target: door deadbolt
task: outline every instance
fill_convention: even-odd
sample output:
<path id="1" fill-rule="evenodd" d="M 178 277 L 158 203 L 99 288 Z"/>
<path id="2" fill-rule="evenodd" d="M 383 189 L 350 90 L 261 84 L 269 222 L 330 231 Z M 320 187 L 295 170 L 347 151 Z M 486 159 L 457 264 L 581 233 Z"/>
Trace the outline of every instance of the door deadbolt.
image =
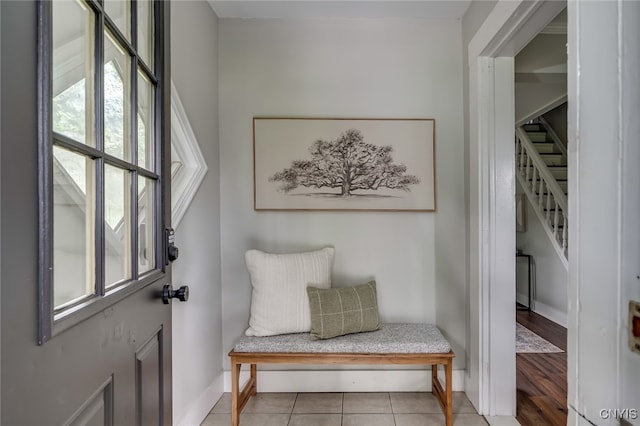
<path id="1" fill-rule="evenodd" d="M 179 255 L 179 250 L 177 246 L 175 246 L 175 233 L 173 228 L 165 228 L 165 239 L 166 255 L 165 266 L 172 262 L 178 259 Z"/>

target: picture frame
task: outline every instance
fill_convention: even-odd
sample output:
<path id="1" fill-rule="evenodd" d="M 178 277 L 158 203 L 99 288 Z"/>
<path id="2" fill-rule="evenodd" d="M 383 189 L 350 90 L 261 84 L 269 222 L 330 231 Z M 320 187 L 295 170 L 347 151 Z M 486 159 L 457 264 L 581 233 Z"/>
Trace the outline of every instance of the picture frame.
<path id="1" fill-rule="evenodd" d="M 254 210 L 259 211 L 285 210 L 292 211 L 383 211 L 436 212 L 435 119 L 429 118 L 300 118 L 290 117 L 253 117 L 254 150 Z"/>

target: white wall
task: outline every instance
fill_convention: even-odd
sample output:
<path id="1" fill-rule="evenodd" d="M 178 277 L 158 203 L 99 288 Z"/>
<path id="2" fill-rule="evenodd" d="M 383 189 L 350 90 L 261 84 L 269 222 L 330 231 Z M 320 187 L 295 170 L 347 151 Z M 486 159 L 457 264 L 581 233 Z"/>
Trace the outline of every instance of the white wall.
<path id="1" fill-rule="evenodd" d="M 567 74 L 567 48 L 566 46 L 567 38 L 566 34 L 539 34 L 515 56 L 515 73 L 554 74 Z"/>
<path id="2" fill-rule="evenodd" d="M 543 116 L 547 121 L 551 127 L 566 147 L 567 145 L 567 121 L 568 107 L 567 103 L 564 103 L 545 114 Z"/>
<path id="3" fill-rule="evenodd" d="M 313 249 L 332 244 L 336 250 L 333 285 L 356 284 L 373 276 L 377 281 L 381 316 L 384 321 L 437 322 L 452 341 L 457 354 L 455 368 L 464 368 L 465 325 L 464 320 L 464 229 L 462 84 L 462 47 L 459 21 L 389 20 L 364 19 L 342 20 L 245 20 L 223 19 L 220 23 L 220 118 L 221 216 L 224 350 L 228 350 L 248 325 L 251 288 L 243 257 L 245 250 L 252 248 L 280 252 Z M 438 212 L 434 213 L 333 212 L 254 212 L 253 203 L 252 117 L 261 115 L 311 117 L 426 117 L 436 119 Z"/>
<path id="4" fill-rule="evenodd" d="M 552 109 L 566 102 L 567 96 L 567 74 L 552 74 L 548 73 L 536 74 L 533 73 L 529 74 L 515 74 L 515 96 L 516 100 L 515 107 L 515 121 L 516 125 L 520 125 L 547 112 Z"/>
<path id="5" fill-rule="evenodd" d="M 173 2 L 171 7 L 172 45 L 172 77 L 187 115 L 208 167 L 208 171 L 197 193 L 176 230 L 176 244 L 180 250 L 180 257 L 173 265 L 173 284 L 176 288 L 181 285 L 190 285 L 190 300 L 186 303 L 173 302 L 173 424 L 191 425 L 200 423 L 220 396 L 223 388 L 222 379 L 222 322 L 220 264 L 220 225 L 218 120 L 217 39 L 218 19 L 206 1 Z"/>
<path id="6" fill-rule="evenodd" d="M 516 124 L 530 120 L 566 101 L 567 91 L 567 60 L 566 45 L 567 37 L 563 34 L 539 34 L 516 55 L 515 60 Z"/>
<path id="7" fill-rule="evenodd" d="M 516 237 L 516 247 L 525 253 L 533 256 L 532 263 L 533 274 L 532 283 L 532 307 L 534 311 L 566 327 L 567 323 L 567 272 L 537 216 L 532 205 L 525 196 L 527 230 L 523 233 L 517 232 Z M 520 258 L 516 264 L 517 281 L 516 296 L 518 301 L 526 305 L 528 301 L 527 274 L 526 258 Z M 523 193 L 521 186 L 517 183 L 517 193 Z"/>
<path id="8" fill-rule="evenodd" d="M 515 56 L 516 87 L 516 125 L 536 117 L 566 101 L 567 95 L 567 34 L 539 34 Z"/>

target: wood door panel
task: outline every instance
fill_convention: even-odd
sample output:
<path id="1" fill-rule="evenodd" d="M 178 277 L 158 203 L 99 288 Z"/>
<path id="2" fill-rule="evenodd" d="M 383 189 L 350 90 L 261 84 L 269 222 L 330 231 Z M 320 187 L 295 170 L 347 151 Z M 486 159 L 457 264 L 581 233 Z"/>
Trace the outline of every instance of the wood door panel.
<path id="1" fill-rule="evenodd" d="M 136 352 L 136 395 L 138 419 L 138 424 L 145 426 L 157 425 L 162 424 L 162 419 L 163 413 L 158 409 L 161 407 L 163 374 L 162 363 L 162 349 L 163 343 L 162 334 L 163 330 L 161 329 Z"/>
<path id="2" fill-rule="evenodd" d="M 113 378 L 109 377 L 100 389 L 98 389 L 72 417 L 70 420 L 64 423 L 65 426 L 113 426 Z"/>

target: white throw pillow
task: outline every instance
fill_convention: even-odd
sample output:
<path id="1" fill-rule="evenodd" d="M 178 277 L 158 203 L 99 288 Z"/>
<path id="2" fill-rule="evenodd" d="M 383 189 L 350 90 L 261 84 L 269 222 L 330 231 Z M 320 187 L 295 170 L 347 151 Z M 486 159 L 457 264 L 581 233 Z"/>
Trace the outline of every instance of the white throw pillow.
<path id="1" fill-rule="evenodd" d="M 251 279 L 253 289 L 252 294 L 249 328 L 244 332 L 248 336 L 266 336 L 291 333 L 309 332 L 311 327 L 309 304 L 306 289 L 308 285 L 321 288 L 330 288 L 331 274 L 334 252 L 334 248 L 328 247 L 317 251 L 303 253 L 281 254 L 271 254 L 256 250 L 248 250 L 245 255 L 245 260 Z"/>

